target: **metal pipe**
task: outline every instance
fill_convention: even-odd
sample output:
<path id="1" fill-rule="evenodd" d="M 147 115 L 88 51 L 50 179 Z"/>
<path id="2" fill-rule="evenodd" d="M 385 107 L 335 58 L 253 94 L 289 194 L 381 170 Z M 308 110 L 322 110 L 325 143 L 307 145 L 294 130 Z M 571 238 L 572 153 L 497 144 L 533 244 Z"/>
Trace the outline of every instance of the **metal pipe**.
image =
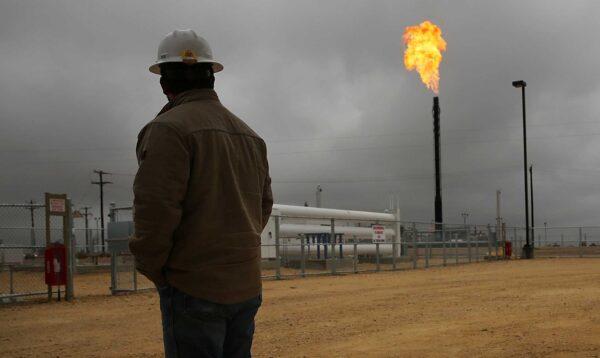
<path id="1" fill-rule="evenodd" d="M 440 141 L 440 114 L 439 99 L 437 96 L 433 98 L 433 113 L 434 137 L 435 171 L 435 198 L 434 203 L 435 209 L 435 213 L 436 230 L 440 230 L 439 225 L 443 222 L 442 207 L 441 184 L 441 174 Z"/>
<path id="2" fill-rule="evenodd" d="M 273 211 L 278 211 L 281 216 L 304 218 L 320 218 L 348 220 L 380 221 L 387 221 L 391 222 L 395 221 L 395 215 L 390 213 L 383 213 L 347 210 L 298 206 L 278 204 L 273 204 Z"/>

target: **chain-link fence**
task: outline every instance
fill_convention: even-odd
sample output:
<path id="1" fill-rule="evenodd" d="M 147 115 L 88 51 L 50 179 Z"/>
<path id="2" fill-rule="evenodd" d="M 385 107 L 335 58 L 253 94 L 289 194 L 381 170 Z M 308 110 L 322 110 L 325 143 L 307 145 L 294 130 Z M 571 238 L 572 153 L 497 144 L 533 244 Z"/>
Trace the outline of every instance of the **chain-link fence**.
<path id="1" fill-rule="evenodd" d="M 26 297 L 47 295 L 47 287 L 44 280 L 44 251 L 46 244 L 46 229 L 45 206 L 31 202 L 24 204 L 0 204 L 0 302 L 9 302 Z M 53 218 L 51 225 L 56 228 L 49 231 L 50 240 L 62 242 L 62 218 Z"/>
<path id="2" fill-rule="evenodd" d="M 600 227 L 552 227 L 548 228 L 536 228 L 532 230 L 532 235 L 535 245 L 535 257 L 600 257 Z"/>
<path id="3" fill-rule="evenodd" d="M 49 227 L 46 231 L 45 205 L 30 203 L 23 204 L 0 204 L 0 302 L 12 302 L 23 299 L 48 296 L 48 287 L 45 282 L 45 267 L 44 254 L 47 242 L 64 244 L 63 217 L 49 216 Z M 75 228 L 70 231 L 70 236 L 74 251 L 73 257 L 75 266 L 73 272 L 77 275 L 101 272 L 109 273 L 109 258 L 107 254 L 102 255 L 101 238 L 101 230 L 92 228 L 82 229 Z"/>
<path id="4" fill-rule="evenodd" d="M 496 239 L 495 229 L 489 226 L 461 225 L 445 225 L 437 224 L 378 220 L 374 221 L 345 219 L 283 216 L 273 216 L 272 230 L 265 231 L 262 246 L 263 278 L 280 278 L 284 277 L 369 272 L 423 268 L 475 262 L 504 258 L 504 243 Z M 382 237 L 375 237 L 374 232 L 379 226 L 382 230 Z"/>
<path id="5" fill-rule="evenodd" d="M 316 275 L 344 274 L 412 269 L 463 264 L 494 260 L 517 259 L 522 257 L 522 248 L 525 243 L 525 230 L 521 228 L 508 228 L 489 225 L 443 224 L 348 218 L 273 215 L 261 237 L 262 275 L 263 279 L 275 279 Z M 540 229 L 535 230 L 536 257 L 583 257 L 600 256 L 599 244 L 600 228 L 585 227 L 581 228 L 549 228 L 542 239 Z M 119 292 L 153 288 L 152 283 L 135 271 L 133 259 L 126 242 L 133 231 L 132 223 L 126 232 L 121 234 L 116 250 L 111 250 L 114 262 L 113 275 L 113 292 Z M 381 234 L 378 238 L 374 234 L 377 229 Z"/>
<path id="6" fill-rule="evenodd" d="M 539 258 L 570 257 L 600 257 L 600 227 L 538 227 L 530 229 L 530 241 L 534 247 L 534 257 Z M 507 228 L 506 233 L 507 240 L 511 241 L 513 248 L 513 258 L 518 258 L 522 257 L 522 249 L 526 242 L 526 230 L 523 228 Z"/>
<path id="7" fill-rule="evenodd" d="M 392 214 L 382 214 L 384 219 L 369 219 L 352 217 L 300 216 L 273 214 L 261 237 L 262 275 L 264 279 L 414 269 L 522 257 L 522 249 L 526 241 L 526 230 L 516 227 L 498 228 L 490 225 L 442 224 L 397 221 Z M 16 298 L 47 294 L 47 288 L 44 282 L 44 252 L 46 240 L 44 205 L 28 204 L 0 205 L 0 301 L 12 301 Z M 97 288 L 94 292 L 127 292 L 154 288 L 153 284 L 135 270 L 134 259 L 128 248 L 128 241 L 133 232 L 133 215 L 131 207 L 118 207 L 111 205 L 109 210 L 108 251 L 103 253 L 101 228 L 73 228 L 71 234 L 75 251 L 75 274 L 87 285 L 95 285 L 97 280 L 111 279 L 105 289 Z M 535 248 L 535 257 L 600 257 L 600 227 L 546 227 L 532 229 L 530 238 Z M 63 242 L 62 217 L 51 217 L 50 242 Z M 111 227 L 118 229 L 111 234 Z"/>
<path id="8" fill-rule="evenodd" d="M 130 253 L 128 245 L 129 238 L 133 233 L 133 207 L 118 207 L 111 205 L 109 212 L 110 222 L 108 226 L 108 246 L 111 257 L 111 290 L 113 294 L 151 289 L 155 288 L 153 283 L 144 276 L 138 273 L 135 267 L 134 256 Z"/>

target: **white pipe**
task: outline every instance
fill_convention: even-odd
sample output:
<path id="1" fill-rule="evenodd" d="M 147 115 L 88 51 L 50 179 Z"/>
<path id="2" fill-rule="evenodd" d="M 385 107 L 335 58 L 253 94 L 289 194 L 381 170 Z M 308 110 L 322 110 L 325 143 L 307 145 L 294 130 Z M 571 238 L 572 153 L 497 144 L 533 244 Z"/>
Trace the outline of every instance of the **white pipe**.
<path id="1" fill-rule="evenodd" d="M 330 233 L 330 226 L 318 225 L 288 224 L 280 224 L 280 233 L 281 237 L 295 237 L 300 234 L 307 234 Z M 340 226 L 336 225 L 335 230 L 336 234 L 340 234 L 370 238 L 373 234 L 372 228 L 368 227 L 358 227 Z M 386 228 L 384 232 L 386 236 L 395 236 L 395 230 Z"/>
<path id="2" fill-rule="evenodd" d="M 273 212 L 283 216 L 293 217 L 312 218 L 342 219 L 349 220 L 381 221 L 395 221 L 395 215 L 390 213 L 381 213 L 375 212 L 357 211 L 336 209 L 320 208 L 277 204 L 273 204 Z"/>

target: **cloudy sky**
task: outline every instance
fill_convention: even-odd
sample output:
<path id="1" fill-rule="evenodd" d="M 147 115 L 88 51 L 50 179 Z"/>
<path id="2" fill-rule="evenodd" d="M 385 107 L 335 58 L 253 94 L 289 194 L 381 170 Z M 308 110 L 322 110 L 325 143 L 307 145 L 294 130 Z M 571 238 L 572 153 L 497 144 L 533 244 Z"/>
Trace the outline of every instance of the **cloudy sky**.
<path id="1" fill-rule="evenodd" d="M 314 204 L 315 186 L 323 185 L 323 206 L 349 209 L 384 210 L 391 195 L 399 195 L 404 218 L 429 221 L 433 216 L 433 149 L 431 107 L 432 95 L 421 83 L 417 74 L 403 69 L 401 36 L 405 27 L 429 19 L 441 27 L 448 46 L 441 67 L 442 150 L 444 215 L 447 222 L 461 222 L 460 212 L 469 211 L 471 223 L 494 222 L 496 189 L 503 190 L 503 215 L 509 225 L 523 225 L 523 159 L 520 91 L 511 87 L 511 80 L 527 80 L 529 159 L 534 166 L 536 222 L 557 225 L 599 224 L 600 202 L 600 89 L 598 24 L 600 1 L 287 1 L 3 1 L 0 5 L 0 164 L 0 202 L 11 203 L 42 199 L 44 191 L 69 193 L 76 205 L 98 206 L 98 187 L 90 184 L 96 167 L 113 173 L 105 198 L 124 206 L 132 201 L 131 185 L 136 169 L 134 150 L 137 132 L 165 103 L 156 76 L 146 70 L 155 59 L 158 42 L 174 28 L 191 28 L 208 39 L 225 70 L 217 75 L 216 89 L 223 103 L 267 140 L 276 202 L 302 205 L 306 200 Z"/>

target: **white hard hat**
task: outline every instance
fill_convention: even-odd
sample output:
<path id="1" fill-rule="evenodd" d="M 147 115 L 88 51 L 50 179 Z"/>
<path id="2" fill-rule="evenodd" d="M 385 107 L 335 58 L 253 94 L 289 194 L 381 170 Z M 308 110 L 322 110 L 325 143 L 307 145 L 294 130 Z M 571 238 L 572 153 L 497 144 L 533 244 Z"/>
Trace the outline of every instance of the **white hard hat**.
<path id="1" fill-rule="evenodd" d="M 149 69 L 151 73 L 160 74 L 160 69 L 159 65 L 162 63 L 178 62 L 189 63 L 212 63 L 213 72 L 218 72 L 223 70 L 223 65 L 213 59 L 213 55 L 210 46 L 206 40 L 198 35 L 192 30 L 176 30 L 170 33 L 160 42 L 156 62 Z"/>

